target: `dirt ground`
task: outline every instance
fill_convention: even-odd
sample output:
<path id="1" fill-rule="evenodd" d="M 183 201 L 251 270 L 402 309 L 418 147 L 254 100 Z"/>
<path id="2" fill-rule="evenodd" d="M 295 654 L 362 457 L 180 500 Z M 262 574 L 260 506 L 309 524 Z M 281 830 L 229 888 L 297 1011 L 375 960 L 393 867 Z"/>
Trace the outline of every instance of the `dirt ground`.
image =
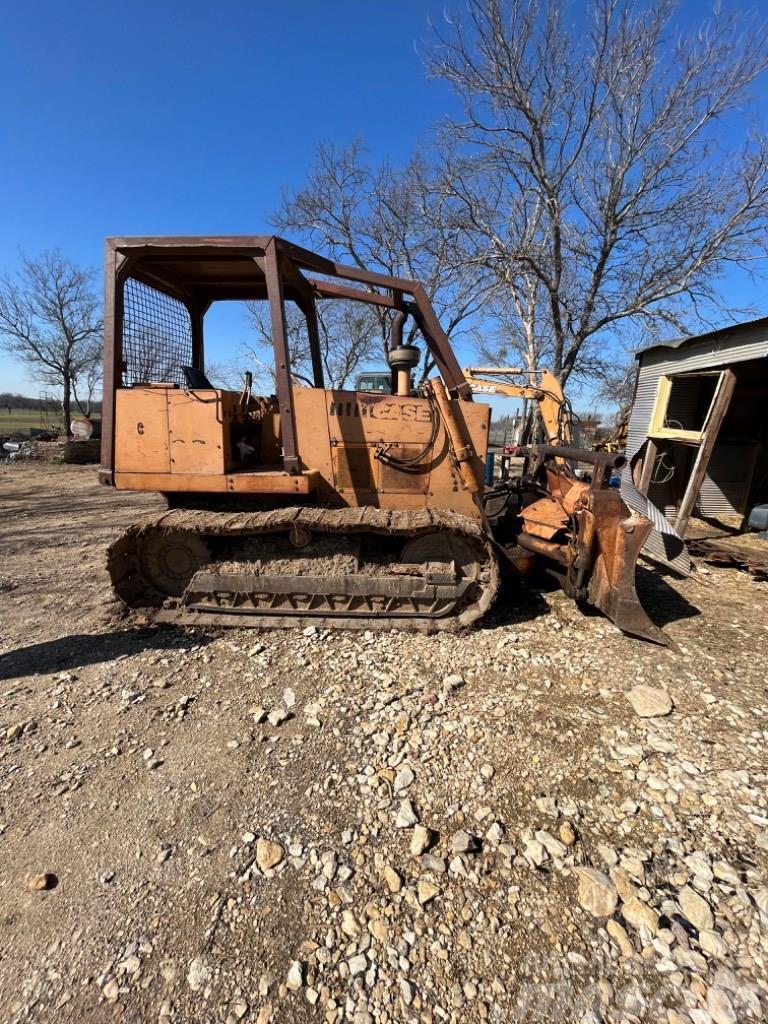
<path id="1" fill-rule="evenodd" d="M 643 568 L 638 587 L 649 612 L 675 642 L 669 650 L 629 639 L 598 615 L 583 613 L 560 593 L 521 586 L 507 590 L 482 626 L 459 636 L 304 630 L 191 632 L 149 628 L 119 616 L 105 572 L 105 547 L 136 515 L 161 507 L 159 500 L 99 487 L 93 467 L 0 466 L 0 1022 L 284 1022 L 645 1021 L 700 1024 L 764 1020 L 768 1015 L 768 690 L 764 655 L 768 629 L 768 586 L 735 569 L 710 569 L 704 579 L 679 581 Z M 670 702 L 644 718 L 627 696 L 638 684 L 653 687 L 650 699 Z"/>

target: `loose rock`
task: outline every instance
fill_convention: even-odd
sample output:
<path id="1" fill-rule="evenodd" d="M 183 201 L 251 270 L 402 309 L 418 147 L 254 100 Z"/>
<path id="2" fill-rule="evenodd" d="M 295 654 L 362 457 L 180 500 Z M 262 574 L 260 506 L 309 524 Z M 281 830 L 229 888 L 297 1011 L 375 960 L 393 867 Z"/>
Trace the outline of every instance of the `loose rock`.
<path id="1" fill-rule="evenodd" d="M 440 892 L 439 887 L 427 880 L 419 880 L 417 887 L 417 896 L 419 903 L 423 905 L 435 898 Z"/>
<path id="2" fill-rule="evenodd" d="M 427 851 L 433 841 L 433 834 L 430 829 L 418 823 L 414 828 L 410 844 L 410 852 L 412 856 L 417 857 Z"/>
<path id="3" fill-rule="evenodd" d="M 578 898 L 581 906 L 595 916 L 602 917 L 608 917 L 614 913 L 618 900 L 618 894 L 615 886 L 607 876 L 598 870 L 591 868 L 580 867 L 575 870 L 579 879 L 578 890 Z"/>
<path id="4" fill-rule="evenodd" d="M 481 845 L 479 839 L 472 834 L 464 830 L 459 830 L 452 835 L 451 840 L 451 850 L 455 853 L 474 853 L 478 851 Z"/>
<path id="5" fill-rule="evenodd" d="M 190 963 L 187 976 L 187 980 L 189 987 L 192 991 L 198 991 L 204 988 L 210 978 L 210 970 L 205 960 L 201 958 L 195 958 Z"/>
<path id="6" fill-rule="evenodd" d="M 279 865 L 284 858 L 285 852 L 282 846 L 278 843 L 262 838 L 258 838 L 256 848 L 256 863 L 260 870 L 265 873 Z"/>
<path id="7" fill-rule="evenodd" d="M 679 893 L 678 900 L 682 914 L 698 931 L 711 931 L 714 926 L 714 918 L 710 907 L 706 900 L 689 886 L 685 886 Z"/>
<path id="8" fill-rule="evenodd" d="M 412 803 L 409 799 L 403 799 L 400 804 L 395 823 L 395 827 L 399 829 L 409 828 L 418 823 L 419 820 L 418 815 Z"/>
<path id="9" fill-rule="evenodd" d="M 40 891 L 49 890 L 55 888 L 58 883 L 57 875 L 51 873 L 41 873 L 29 877 L 27 881 L 26 886 L 29 891 Z"/>
<path id="10" fill-rule="evenodd" d="M 304 966 L 303 962 L 296 960 L 291 963 L 286 980 L 286 988 L 290 991 L 295 992 L 301 989 L 304 983 Z"/>
<path id="11" fill-rule="evenodd" d="M 637 685 L 630 690 L 627 696 L 636 714 L 641 717 L 659 717 L 668 715 L 673 710 L 673 703 L 667 692 L 663 690 L 645 685 Z"/>

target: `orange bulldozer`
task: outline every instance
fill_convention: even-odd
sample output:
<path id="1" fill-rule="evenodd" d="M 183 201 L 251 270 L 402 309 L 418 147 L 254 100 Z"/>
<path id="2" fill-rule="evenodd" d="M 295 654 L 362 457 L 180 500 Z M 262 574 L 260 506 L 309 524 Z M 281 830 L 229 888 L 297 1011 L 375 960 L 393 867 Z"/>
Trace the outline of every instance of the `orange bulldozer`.
<path id="1" fill-rule="evenodd" d="M 108 565 L 115 592 L 128 607 L 148 610 L 158 621 L 219 626 L 297 626 L 439 630 L 470 626 L 487 612 L 498 595 L 501 574 L 545 566 L 572 598 L 598 606 L 622 631 L 662 643 L 667 640 L 642 609 L 635 590 L 635 562 L 652 525 L 629 510 L 606 478 L 624 457 L 571 448 L 568 437 L 549 435 L 547 444 L 531 447 L 519 474 L 486 484 L 484 469 L 489 446 L 490 406 L 476 400 L 420 283 L 345 266 L 273 236 L 111 238 L 107 244 L 101 482 L 121 490 L 160 492 L 169 509 L 135 523 L 109 548 Z M 389 321 L 389 392 L 345 391 L 326 386 L 317 303 L 366 303 Z M 214 304 L 234 300 L 267 303 L 274 356 L 273 393 L 253 395 L 249 372 L 242 391 L 214 387 L 205 375 L 205 320 Z M 298 308 L 311 373 L 301 381 L 293 364 L 287 317 L 288 303 Z M 580 479 L 573 467 L 586 466 L 591 479 Z"/>

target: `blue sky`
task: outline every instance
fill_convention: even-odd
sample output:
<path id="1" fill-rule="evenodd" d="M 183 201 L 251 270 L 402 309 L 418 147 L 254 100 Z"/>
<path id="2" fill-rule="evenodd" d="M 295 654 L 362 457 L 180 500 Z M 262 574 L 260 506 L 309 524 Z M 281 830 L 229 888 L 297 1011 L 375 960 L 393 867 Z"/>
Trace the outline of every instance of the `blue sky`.
<path id="1" fill-rule="evenodd" d="M 427 14 L 440 15 L 441 5 L 420 0 L 355 0 L 205 3 L 200 0 L 122 4 L 87 1 L 69 5 L 35 1 L 7 7 L 0 42 L 0 93 L 4 98 L 0 129 L 0 269 L 14 268 L 20 245 L 28 254 L 59 245 L 73 260 L 100 267 L 105 235 L 263 232 L 283 190 L 301 184 L 318 141 L 331 139 L 346 143 L 363 134 L 373 155 L 403 161 L 451 101 L 448 88 L 426 80 L 415 45 L 427 35 Z M 0 354 L 0 389 L 37 389 L 27 372 Z"/>
<path id="2" fill-rule="evenodd" d="M 213 3 L 196 0 L 135 0 L 129 4 L 83 0 L 68 5 L 42 0 L 6 5 L 0 38 L 0 272 L 14 269 L 20 247 L 31 254 L 57 246 L 77 262 L 100 268 L 105 235 L 155 234 L 250 233 L 262 232 L 283 191 L 301 184 L 318 141 L 331 140 L 344 144 L 361 135 L 374 156 L 404 160 L 436 121 L 452 109 L 453 99 L 445 84 L 427 81 L 416 47 L 429 37 L 428 15 L 439 21 L 444 5 L 440 0 L 287 0 L 280 4 L 259 0 Z M 0 353 L 0 390 L 40 391 L 28 371 Z M 733 284 L 743 300 L 768 311 L 760 289 L 739 278 Z M 230 318 L 222 321 L 219 343 L 236 342 L 246 331 Z M 682 6 L 682 20 L 701 17 L 702 6 L 689 1 Z M 768 14 L 768 0 L 750 6 Z"/>

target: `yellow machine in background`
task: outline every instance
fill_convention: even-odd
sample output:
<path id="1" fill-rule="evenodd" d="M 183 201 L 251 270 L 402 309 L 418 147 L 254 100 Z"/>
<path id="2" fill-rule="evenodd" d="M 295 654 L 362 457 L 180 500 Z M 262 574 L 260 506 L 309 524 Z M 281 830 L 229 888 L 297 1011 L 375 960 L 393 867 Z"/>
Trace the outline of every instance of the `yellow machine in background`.
<path id="1" fill-rule="evenodd" d="M 531 372 L 518 367 L 468 367 L 463 369 L 464 376 L 471 386 L 474 395 L 500 395 L 538 402 L 539 413 L 546 433 L 546 443 L 552 445 L 571 445 L 573 438 L 571 422 L 568 405 L 558 379 L 547 369 Z M 538 383 L 517 384 L 507 380 L 486 380 L 487 377 L 500 378 L 518 376 L 524 374 L 537 378 Z"/>

